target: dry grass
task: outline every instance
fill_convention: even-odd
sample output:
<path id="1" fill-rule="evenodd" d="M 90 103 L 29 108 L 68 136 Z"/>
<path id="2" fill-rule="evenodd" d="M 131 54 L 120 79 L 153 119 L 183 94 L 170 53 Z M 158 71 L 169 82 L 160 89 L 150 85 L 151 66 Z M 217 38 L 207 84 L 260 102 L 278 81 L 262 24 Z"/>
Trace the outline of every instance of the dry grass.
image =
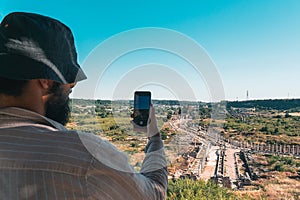
<path id="1" fill-rule="evenodd" d="M 245 190 L 241 191 L 237 191 L 234 193 L 241 197 L 247 199 L 254 199 L 258 200 L 258 199 L 279 200 L 277 199 L 284 200 L 299 200 L 300 198 L 300 181 L 289 178 L 284 174 L 286 173 L 279 172 L 274 175 L 276 176 L 269 179 L 259 179 L 261 180 L 255 182 L 256 186 L 261 189 L 259 189 L 251 187 L 245 188 Z"/>
<path id="2" fill-rule="evenodd" d="M 260 183 L 264 188 L 266 197 L 269 199 L 299 199 L 300 193 L 300 181 L 292 179 L 287 176 L 289 174 L 282 172 L 276 172 L 278 173 L 273 173 L 273 177 L 268 180 L 264 180 Z"/>
<path id="3" fill-rule="evenodd" d="M 270 171 L 265 172 L 260 172 L 260 178 L 252 183 L 255 186 L 245 187 L 245 191 L 235 191 L 236 194 L 242 197 L 247 197 L 250 199 L 265 199 L 276 200 L 280 199 L 289 200 L 300 200 L 300 177 L 297 173 L 289 172 L 285 172 L 271 171 L 273 165 L 268 165 L 267 158 L 261 155 L 252 155 L 255 159 L 255 163 L 256 167 L 263 168 Z"/>

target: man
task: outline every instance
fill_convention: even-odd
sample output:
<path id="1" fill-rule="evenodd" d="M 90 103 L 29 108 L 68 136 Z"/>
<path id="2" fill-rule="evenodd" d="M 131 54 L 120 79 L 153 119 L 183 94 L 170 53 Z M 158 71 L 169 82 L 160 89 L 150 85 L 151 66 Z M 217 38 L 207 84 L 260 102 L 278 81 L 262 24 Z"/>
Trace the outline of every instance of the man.
<path id="1" fill-rule="evenodd" d="M 128 162 L 126 156 L 109 143 L 91 134 L 67 130 L 64 126 L 68 120 L 69 112 L 68 102 L 70 93 L 77 82 L 85 79 L 86 77 L 77 62 L 77 57 L 72 34 L 69 28 L 57 20 L 36 14 L 16 12 L 6 16 L 0 25 L 0 199 L 128 199 L 165 199 L 167 184 L 167 178 L 166 161 L 154 111 L 151 106 L 147 131 L 149 141 L 145 149 L 146 155 L 140 173 L 135 172 Z"/>

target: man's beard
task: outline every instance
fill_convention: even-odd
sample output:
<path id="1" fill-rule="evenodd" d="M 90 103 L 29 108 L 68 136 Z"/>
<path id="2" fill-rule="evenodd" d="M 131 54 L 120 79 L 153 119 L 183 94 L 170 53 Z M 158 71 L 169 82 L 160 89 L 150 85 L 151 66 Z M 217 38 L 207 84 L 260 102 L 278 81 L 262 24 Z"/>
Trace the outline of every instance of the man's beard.
<path id="1" fill-rule="evenodd" d="M 69 99 L 68 94 L 64 94 L 63 87 L 62 89 L 61 84 L 57 83 L 55 84 L 54 84 L 50 91 L 52 94 L 48 101 L 47 100 L 46 109 L 46 113 L 45 115 L 46 117 L 51 119 L 62 124 L 62 125 L 66 125 L 66 124 L 69 120 L 70 114 Z"/>

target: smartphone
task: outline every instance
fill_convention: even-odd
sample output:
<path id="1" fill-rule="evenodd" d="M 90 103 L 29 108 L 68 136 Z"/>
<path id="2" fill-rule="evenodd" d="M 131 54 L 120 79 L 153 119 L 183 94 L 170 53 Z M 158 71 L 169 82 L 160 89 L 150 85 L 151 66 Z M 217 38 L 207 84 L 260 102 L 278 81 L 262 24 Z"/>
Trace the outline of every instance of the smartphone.
<path id="1" fill-rule="evenodd" d="M 134 94 L 134 105 L 133 120 L 135 123 L 136 124 L 140 126 L 146 126 L 148 120 L 150 107 L 151 101 L 151 92 L 149 91 L 136 91 Z"/>

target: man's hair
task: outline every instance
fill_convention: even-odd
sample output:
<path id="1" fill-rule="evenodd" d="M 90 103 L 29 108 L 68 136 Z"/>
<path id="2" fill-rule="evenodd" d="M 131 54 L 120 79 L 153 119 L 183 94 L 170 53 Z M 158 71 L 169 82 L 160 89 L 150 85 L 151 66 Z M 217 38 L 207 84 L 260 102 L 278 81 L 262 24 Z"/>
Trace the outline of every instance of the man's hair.
<path id="1" fill-rule="evenodd" d="M 28 83 L 30 81 L 26 80 L 16 80 L 4 78 L 0 77 L 0 94 L 3 94 L 11 96 L 17 97 L 22 95 L 23 90 Z"/>

